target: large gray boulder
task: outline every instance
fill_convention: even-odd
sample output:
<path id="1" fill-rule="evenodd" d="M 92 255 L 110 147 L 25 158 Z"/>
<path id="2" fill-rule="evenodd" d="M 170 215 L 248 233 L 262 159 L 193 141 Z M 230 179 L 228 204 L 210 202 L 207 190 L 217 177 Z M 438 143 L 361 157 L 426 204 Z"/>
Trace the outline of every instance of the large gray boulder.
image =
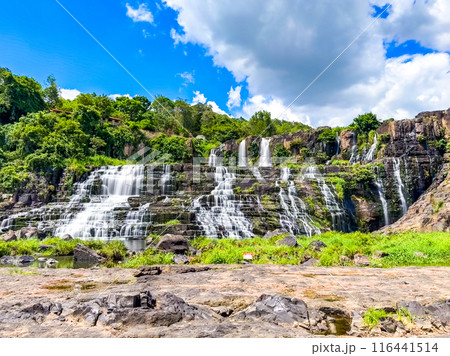
<path id="1" fill-rule="evenodd" d="M 398 302 L 396 306 L 398 310 L 402 309 L 406 309 L 413 317 L 426 317 L 426 313 L 425 309 L 421 304 L 416 301 L 411 301 L 407 302 Z"/>
<path id="2" fill-rule="evenodd" d="M 276 236 L 283 236 L 289 234 L 289 232 L 283 229 L 275 229 L 277 230 L 270 231 L 266 233 L 263 237 L 265 239 L 269 239 Z"/>
<path id="3" fill-rule="evenodd" d="M 102 262 L 104 258 L 100 256 L 97 252 L 81 244 L 77 244 L 75 247 L 74 252 L 74 261 L 77 262 L 89 262 L 98 263 Z"/>
<path id="4" fill-rule="evenodd" d="M 314 240 L 308 245 L 308 249 L 318 252 L 321 252 L 323 248 L 327 247 L 327 246 L 323 241 L 319 240 Z"/>
<path id="5" fill-rule="evenodd" d="M 186 253 L 189 249 L 188 243 L 186 238 L 181 235 L 165 234 L 161 239 L 156 246 L 156 250 L 157 249 L 167 252 L 172 252 L 178 254 L 182 254 Z"/>
<path id="6" fill-rule="evenodd" d="M 235 318 L 239 320 L 260 320 L 274 323 L 289 324 L 296 322 L 304 322 L 308 320 L 308 309 L 306 303 L 300 299 L 287 297 L 280 295 L 269 295 L 263 294 L 252 304 L 244 310 L 236 314 Z"/>
<path id="7" fill-rule="evenodd" d="M 278 241 L 275 243 L 283 246 L 294 247 L 298 246 L 298 243 L 295 237 L 291 235 L 289 235 Z"/>

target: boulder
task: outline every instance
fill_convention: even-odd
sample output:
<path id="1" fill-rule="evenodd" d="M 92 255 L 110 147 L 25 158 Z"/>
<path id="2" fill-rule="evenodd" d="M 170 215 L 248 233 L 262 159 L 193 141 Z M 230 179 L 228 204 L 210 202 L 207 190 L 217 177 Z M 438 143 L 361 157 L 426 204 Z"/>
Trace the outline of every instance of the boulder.
<path id="1" fill-rule="evenodd" d="M 15 258 L 11 256 L 4 256 L 0 258 L 0 265 L 4 265 L 2 266 L 9 265 L 14 265 L 15 263 Z"/>
<path id="2" fill-rule="evenodd" d="M 141 266 L 134 274 L 135 277 L 140 277 L 154 275 L 158 275 L 162 273 L 161 267 L 157 266 Z"/>
<path id="3" fill-rule="evenodd" d="M 327 245 L 322 241 L 318 240 L 314 240 L 308 245 L 308 249 L 311 250 L 318 252 L 321 252 L 323 248 L 327 247 Z"/>
<path id="4" fill-rule="evenodd" d="M 17 239 L 16 233 L 13 230 L 9 230 L 3 237 L 3 240 L 6 242 L 18 240 Z"/>
<path id="5" fill-rule="evenodd" d="M 172 259 L 175 264 L 188 264 L 189 262 L 188 256 L 180 254 L 175 254 Z"/>
<path id="6" fill-rule="evenodd" d="M 50 258 L 48 258 L 45 263 L 46 263 L 47 266 L 52 267 L 56 265 L 57 263 L 58 265 L 58 261 L 54 259 Z"/>
<path id="7" fill-rule="evenodd" d="M 406 309 L 413 317 L 426 317 L 426 313 L 425 309 L 421 304 L 416 301 L 411 301 L 407 302 L 398 302 L 396 306 L 398 310 L 402 309 Z"/>
<path id="8" fill-rule="evenodd" d="M 182 254 L 186 253 L 189 249 L 188 243 L 186 238 L 181 235 L 165 234 L 161 239 L 156 246 L 156 250 L 157 249 L 167 252 L 172 252 L 176 254 Z"/>
<path id="9" fill-rule="evenodd" d="M 398 322 L 394 319 L 391 317 L 381 317 L 380 320 L 380 326 L 381 330 L 390 333 L 395 333 L 396 329 L 397 331 L 398 324 L 399 322 Z"/>
<path id="10" fill-rule="evenodd" d="M 40 245 L 39 246 L 39 251 L 46 251 L 51 249 L 55 247 L 54 245 L 42 244 Z"/>
<path id="11" fill-rule="evenodd" d="M 19 266 L 28 266 L 35 262 L 35 258 L 34 257 L 25 255 L 26 256 L 19 256 L 16 260 L 16 264 Z"/>
<path id="12" fill-rule="evenodd" d="M 290 247 L 294 247 L 298 246 L 298 243 L 295 237 L 291 235 L 289 235 L 280 240 L 276 241 L 276 244 L 281 245 L 287 246 Z"/>
<path id="13" fill-rule="evenodd" d="M 439 322 L 444 326 L 449 326 L 450 324 L 450 299 L 447 299 L 446 301 L 435 303 L 426 307 L 426 311 L 431 317 L 434 321 L 438 321 Z"/>
<path id="14" fill-rule="evenodd" d="M 372 256 L 373 259 L 379 259 L 389 256 L 389 254 L 379 250 L 378 250 L 374 252 Z"/>
<path id="15" fill-rule="evenodd" d="M 38 228 L 36 227 L 23 227 L 18 233 L 18 237 L 24 239 L 37 238 L 38 236 Z"/>
<path id="16" fill-rule="evenodd" d="M 290 233 L 289 232 L 283 229 L 277 229 L 266 233 L 263 237 L 265 239 L 269 239 L 276 236 L 286 235 Z"/>
<path id="17" fill-rule="evenodd" d="M 357 266 L 369 266 L 370 264 L 370 260 L 367 256 L 360 254 L 355 254 L 354 259 L 354 264 Z"/>
<path id="18" fill-rule="evenodd" d="M 61 238 L 61 240 L 65 241 L 69 241 L 73 240 L 72 236 L 69 234 L 64 234 Z"/>
<path id="19" fill-rule="evenodd" d="M 314 258 L 311 258 L 301 264 L 301 266 L 308 267 L 312 267 L 317 266 L 319 265 L 319 261 L 318 260 Z"/>
<path id="20" fill-rule="evenodd" d="M 263 294 L 252 304 L 244 310 L 236 314 L 235 318 L 239 320 L 260 320 L 274 323 L 289 324 L 296 322 L 304 322 L 308 320 L 308 309 L 306 303 L 300 299 L 287 297 L 280 295 L 267 295 Z"/>
<path id="21" fill-rule="evenodd" d="M 77 244 L 75 247 L 74 252 L 74 261 L 77 262 L 91 262 L 98 263 L 102 262 L 103 258 L 95 251 L 81 244 Z"/>

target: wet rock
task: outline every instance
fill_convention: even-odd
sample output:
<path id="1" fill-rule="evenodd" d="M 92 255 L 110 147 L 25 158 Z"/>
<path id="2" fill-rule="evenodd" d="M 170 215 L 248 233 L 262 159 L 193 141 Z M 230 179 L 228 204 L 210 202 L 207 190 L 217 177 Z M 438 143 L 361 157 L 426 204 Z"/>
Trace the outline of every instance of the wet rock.
<path id="1" fill-rule="evenodd" d="M 289 234 L 289 232 L 283 229 L 277 229 L 266 233 L 263 237 L 265 239 L 269 239 L 276 236 L 280 236 Z"/>
<path id="2" fill-rule="evenodd" d="M 319 264 L 319 260 L 315 259 L 316 258 L 311 258 L 309 259 L 305 262 L 300 265 L 306 267 L 311 267 L 318 266 Z"/>
<path id="3" fill-rule="evenodd" d="M 19 266 L 28 266 L 36 261 L 34 257 L 25 255 L 26 256 L 20 256 L 17 258 L 16 259 L 15 264 Z"/>
<path id="4" fill-rule="evenodd" d="M 16 233 L 13 230 L 9 230 L 3 237 L 3 240 L 6 242 L 18 240 L 17 239 Z"/>
<path id="5" fill-rule="evenodd" d="M 398 302 L 396 306 L 398 310 L 402 309 L 402 308 L 407 310 L 413 317 L 426 317 L 426 312 L 424 307 L 419 303 L 415 301 L 410 301 L 408 302 Z"/>
<path id="6" fill-rule="evenodd" d="M 15 259 L 14 257 L 10 256 L 4 256 L 0 258 L 0 265 L 4 265 L 2 266 L 9 265 L 14 265 L 16 260 Z"/>
<path id="7" fill-rule="evenodd" d="M 379 259 L 389 256 L 389 254 L 379 250 L 378 250 L 374 252 L 372 256 L 373 259 Z"/>
<path id="8" fill-rule="evenodd" d="M 135 277 L 141 277 L 145 276 L 158 275 L 162 273 L 161 267 L 157 266 L 141 266 L 134 274 Z"/>
<path id="9" fill-rule="evenodd" d="M 39 251 L 45 251 L 55 248 L 55 246 L 54 245 L 42 244 L 39 247 Z"/>
<path id="10" fill-rule="evenodd" d="M 262 294 L 257 300 L 257 301 L 244 310 L 236 314 L 235 318 L 239 320 L 252 320 L 261 319 L 259 320 L 275 323 L 282 323 L 291 324 L 295 322 L 304 322 L 308 320 L 308 313 L 307 306 L 305 302 L 296 298 L 291 298 L 280 295 L 268 295 Z"/>
<path id="11" fill-rule="evenodd" d="M 370 264 L 370 260 L 367 256 L 360 254 L 355 254 L 354 259 L 354 264 L 357 266 L 369 266 Z"/>
<path id="12" fill-rule="evenodd" d="M 103 258 L 95 251 L 81 244 L 77 244 L 75 247 L 74 252 L 74 261 L 77 262 L 89 262 L 98 263 L 102 262 Z"/>
<path id="13" fill-rule="evenodd" d="M 291 235 L 289 235 L 280 240 L 276 241 L 276 244 L 290 247 L 294 247 L 298 246 L 298 243 L 295 237 Z"/>
<path id="14" fill-rule="evenodd" d="M 318 252 L 321 252 L 323 248 L 327 247 L 327 245 L 322 241 L 318 240 L 314 240 L 308 245 L 308 249 L 311 250 Z"/>
<path id="15" fill-rule="evenodd" d="M 157 249 L 167 252 L 172 252 L 178 254 L 182 254 L 186 253 L 189 249 L 188 243 L 186 238 L 181 235 L 165 234 L 161 239 L 156 246 L 156 250 Z"/>
<path id="16" fill-rule="evenodd" d="M 188 256 L 180 254 L 175 254 L 172 259 L 175 264 L 188 264 L 189 262 Z"/>
<path id="17" fill-rule="evenodd" d="M 73 240 L 72 236 L 69 234 L 64 234 L 61 238 L 61 240 L 65 241 L 69 241 Z"/>
<path id="18" fill-rule="evenodd" d="M 46 265 L 50 267 L 55 266 L 56 266 L 57 263 L 58 265 L 58 261 L 54 259 L 50 258 L 48 258 L 45 263 L 46 263 Z"/>

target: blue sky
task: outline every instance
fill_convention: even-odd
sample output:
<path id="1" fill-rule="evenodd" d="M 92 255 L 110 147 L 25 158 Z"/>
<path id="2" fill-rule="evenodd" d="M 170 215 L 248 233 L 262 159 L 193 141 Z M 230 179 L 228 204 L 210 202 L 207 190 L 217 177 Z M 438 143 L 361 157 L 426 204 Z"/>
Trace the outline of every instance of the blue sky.
<path id="1" fill-rule="evenodd" d="M 264 109 L 285 119 L 302 121 L 314 125 L 344 125 L 361 112 L 373 111 L 383 118 L 406 118 L 422 110 L 442 109 L 450 106 L 450 92 L 446 75 L 450 69 L 448 30 L 450 23 L 450 6 L 439 0 L 406 0 L 396 3 L 303 95 L 288 109 L 289 104 L 311 81 L 328 64 L 388 5 L 378 0 L 311 1 L 263 0 L 233 1 L 169 0 L 148 1 L 138 0 L 59 0 L 153 95 L 161 94 L 173 99 L 198 100 L 211 102 L 232 115 L 248 117 L 256 110 Z M 31 76 L 43 84 L 49 74 L 53 74 L 61 88 L 110 95 L 117 94 L 148 95 L 54 0 L 38 1 L 5 1 L 0 12 L 0 66 L 10 68 L 14 73 Z"/>

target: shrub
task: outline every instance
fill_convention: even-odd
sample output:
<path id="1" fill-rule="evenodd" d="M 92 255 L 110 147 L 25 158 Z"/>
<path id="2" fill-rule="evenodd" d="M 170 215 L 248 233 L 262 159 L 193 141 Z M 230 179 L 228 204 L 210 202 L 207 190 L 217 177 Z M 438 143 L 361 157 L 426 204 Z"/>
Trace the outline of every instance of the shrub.
<path id="1" fill-rule="evenodd" d="M 275 145 L 273 156 L 276 157 L 289 157 L 292 155 L 290 151 L 284 147 L 284 145 L 280 143 L 279 143 Z"/>

